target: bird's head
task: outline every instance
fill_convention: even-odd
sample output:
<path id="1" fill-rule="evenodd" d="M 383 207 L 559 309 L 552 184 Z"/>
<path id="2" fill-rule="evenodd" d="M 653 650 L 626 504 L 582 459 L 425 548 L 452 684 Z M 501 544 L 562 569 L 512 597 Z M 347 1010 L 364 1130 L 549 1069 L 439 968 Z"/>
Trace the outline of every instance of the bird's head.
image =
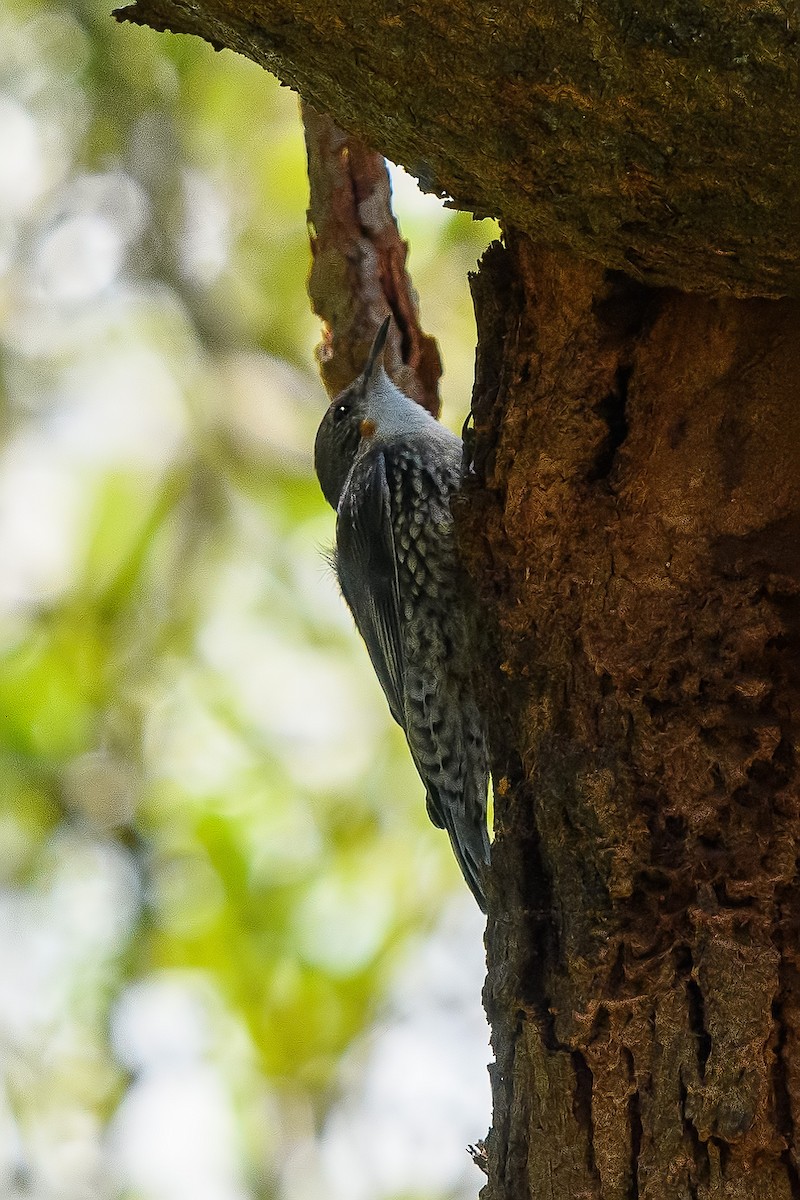
<path id="1" fill-rule="evenodd" d="M 387 317 L 376 334 L 364 369 L 354 382 L 336 396 L 327 409 L 317 432 L 314 455 L 315 469 L 324 495 L 333 508 L 337 510 L 342 492 L 354 462 L 360 451 L 377 441 L 390 443 L 436 423 L 429 413 L 399 390 L 386 373 L 383 358 L 391 317 Z"/>

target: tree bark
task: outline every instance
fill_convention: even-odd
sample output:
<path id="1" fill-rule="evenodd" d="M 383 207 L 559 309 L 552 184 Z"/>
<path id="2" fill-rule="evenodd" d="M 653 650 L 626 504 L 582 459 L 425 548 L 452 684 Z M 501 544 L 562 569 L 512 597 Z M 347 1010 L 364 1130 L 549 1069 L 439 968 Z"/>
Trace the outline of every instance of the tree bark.
<path id="1" fill-rule="evenodd" d="M 408 245 L 402 239 L 391 207 L 391 186 L 385 158 L 336 126 L 331 118 L 303 104 L 302 111 L 308 162 L 310 193 L 308 221 L 313 261 L 308 286 L 314 310 L 325 322 L 325 338 L 318 351 L 321 373 L 328 395 L 335 396 L 360 373 L 378 328 L 389 312 L 393 318 L 384 353 L 384 364 L 399 388 L 438 417 L 440 409 L 438 386 L 442 371 L 436 340 L 422 331 L 419 323 L 418 300 L 406 268 Z"/>
<path id="2" fill-rule="evenodd" d="M 489 891 L 487 1003 L 496 1058 L 486 1200 L 800 1200 L 794 1126 L 800 1118 L 800 899 L 797 882 L 800 588 L 800 304 L 777 296 L 800 291 L 800 116 L 796 5 L 603 0 L 525 5 L 444 0 L 398 7 L 360 0 L 343 7 L 326 0 L 254 0 L 245 12 L 234 0 L 138 0 L 126 18 L 197 33 L 262 61 L 319 108 L 464 206 L 503 217 L 507 244 L 489 251 L 474 284 L 479 333 L 470 466 L 457 514 L 464 556 L 484 602 L 486 638 L 480 663 L 493 752 L 496 834 Z"/>
<path id="3" fill-rule="evenodd" d="M 457 207 L 501 217 L 543 244 L 559 245 L 648 282 L 736 295 L 800 293 L 800 14 L 796 0 L 669 0 L 539 0 L 535 5 L 508 0 L 409 0 L 401 5 L 380 0 L 229 0 L 137 0 L 117 15 L 155 28 L 199 34 L 218 47 L 228 46 L 259 62 L 346 129 L 408 168 L 427 190 L 452 197 Z"/>
<path id="4" fill-rule="evenodd" d="M 489 1146 L 490 1200 L 796 1198 L 800 1193 L 794 1137 L 800 1102 L 797 849 L 798 811 L 797 716 L 800 679 L 800 306 L 795 302 L 711 300 L 647 288 L 514 238 L 489 252 L 475 283 L 480 349 L 474 400 L 473 468 L 461 516 L 464 551 L 494 624 L 484 657 L 499 667 L 485 682 L 486 712 L 493 713 L 497 812 L 490 899 L 489 968 L 485 997 L 493 1028 L 495 1114 Z"/>

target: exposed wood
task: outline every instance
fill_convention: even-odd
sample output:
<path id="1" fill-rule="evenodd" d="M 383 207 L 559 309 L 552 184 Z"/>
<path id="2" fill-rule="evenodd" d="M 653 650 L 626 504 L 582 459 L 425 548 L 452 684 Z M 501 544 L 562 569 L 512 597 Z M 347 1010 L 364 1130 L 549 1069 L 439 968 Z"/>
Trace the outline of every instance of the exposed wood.
<path id="1" fill-rule="evenodd" d="M 308 286 L 314 309 L 325 321 L 326 336 L 318 352 L 323 380 L 330 395 L 336 395 L 361 371 L 375 333 L 388 312 L 393 315 L 384 361 L 393 380 L 407 393 L 437 416 L 440 406 L 438 383 L 441 376 L 441 363 L 435 341 L 420 328 L 417 297 L 406 269 L 407 244 L 401 237 L 392 211 L 390 183 L 385 158 L 339 128 L 331 118 L 304 104 L 303 115 L 310 180 L 309 229 L 313 262 Z"/>

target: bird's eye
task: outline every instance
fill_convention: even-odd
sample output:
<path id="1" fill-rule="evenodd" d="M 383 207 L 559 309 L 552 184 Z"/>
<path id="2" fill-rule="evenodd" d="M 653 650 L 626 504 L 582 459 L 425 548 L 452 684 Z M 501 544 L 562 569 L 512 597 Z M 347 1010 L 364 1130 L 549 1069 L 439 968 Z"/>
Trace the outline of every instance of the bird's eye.
<path id="1" fill-rule="evenodd" d="M 345 403 L 339 403 L 335 408 L 333 412 L 333 420 L 335 424 L 339 423 L 350 413 L 350 406 Z"/>

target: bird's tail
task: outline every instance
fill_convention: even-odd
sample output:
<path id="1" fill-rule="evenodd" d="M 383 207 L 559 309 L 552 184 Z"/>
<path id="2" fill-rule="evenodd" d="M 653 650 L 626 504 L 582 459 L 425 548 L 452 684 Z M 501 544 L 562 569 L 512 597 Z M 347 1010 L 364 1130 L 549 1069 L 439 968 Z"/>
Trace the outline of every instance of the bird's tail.
<path id="1" fill-rule="evenodd" d="M 483 805 L 472 805 L 440 795 L 434 799 L 429 792 L 428 797 L 428 813 L 435 812 L 440 819 L 434 822 L 447 831 L 456 860 L 466 882 L 482 911 L 487 912 L 483 875 L 490 862 L 490 846 Z M 484 796 L 486 791 L 486 782 L 484 781 Z"/>

